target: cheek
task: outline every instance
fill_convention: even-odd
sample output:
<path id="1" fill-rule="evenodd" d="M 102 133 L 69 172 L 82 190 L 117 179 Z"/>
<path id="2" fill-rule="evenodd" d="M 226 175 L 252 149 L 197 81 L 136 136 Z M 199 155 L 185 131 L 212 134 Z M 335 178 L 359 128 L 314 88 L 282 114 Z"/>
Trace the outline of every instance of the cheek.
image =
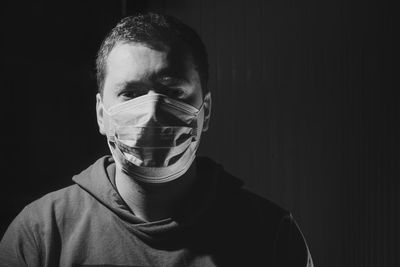
<path id="1" fill-rule="evenodd" d="M 194 80 L 193 78 L 193 85 L 191 89 L 192 93 L 190 95 L 190 99 L 191 105 L 197 108 L 198 109 L 202 106 L 204 99 L 203 99 L 204 97 L 202 92 L 202 88 L 199 81 L 198 76 L 197 74 Z"/>
<path id="2" fill-rule="evenodd" d="M 190 87 L 188 90 L 190 93 L 185 97 L 184 102 L 198 109 L 202 106 L 203 102 L 203 100 L 202 91 L 200 86 L 192 86 L 194 87 Z"/>
<path id="3" fill-rule="evenodd" d="M 121 102 L 121 100 L 119 100 L 116 88 L 117 81 L 114 80 L 112 76 L 111 78 L 110 75 L 106 75 L 108 76 L 106 77 L 103 89 L 103 102 L 105 107 L 109 108 Z"/>
<path id="4" fill-rule="evenodd" d="M 105 108 L 109 108 L 119 103 L 119 99 L 118 98 L 115 94 L 116 93 L 111 92 L 111 90 L 108 90 L 103 93 L 104 94 L 103 96 L 104 106 Z"/>

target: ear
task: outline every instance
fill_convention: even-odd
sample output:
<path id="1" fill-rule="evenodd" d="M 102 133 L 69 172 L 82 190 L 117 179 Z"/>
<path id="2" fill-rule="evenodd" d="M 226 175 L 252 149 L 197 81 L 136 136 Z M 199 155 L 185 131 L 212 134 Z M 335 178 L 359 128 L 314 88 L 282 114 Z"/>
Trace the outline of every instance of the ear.
<path id="1" fill-rule="evenodd" d="M 210 121 L 211 112 L 211 108 L 212 102 L 211 94 L 209 91 L 204 98 L 204 108 L 203 106 L 204 111 L 204 115 L 203 130 L 201 131 L 205 132 L 208 130 Z"/>
<path id="2" fill-rule="evenodd" d="M 96 109 L 97 121 L 99 128 L 99 130 L 100 134 L 105 135 L 106 135 L 105 131 L 104 118 L 104 107 L 102 102 L 102 98 L 100 94 L 98 92 L 96 95 Z"/>

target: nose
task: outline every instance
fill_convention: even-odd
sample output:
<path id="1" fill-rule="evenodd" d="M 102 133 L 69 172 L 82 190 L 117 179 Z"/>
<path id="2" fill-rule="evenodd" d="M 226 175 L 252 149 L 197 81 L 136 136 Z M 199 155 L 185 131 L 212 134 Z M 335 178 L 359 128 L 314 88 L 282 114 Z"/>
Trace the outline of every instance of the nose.
<path id="1" fill-rule="evenodd" d="M 170 126 L 187 126 L 179 117 L 174 116 L 174 112 L 171 112 L 165 105 L 165 100 L 163 95 L 158 97 L 154 97 L 152 101 L 146 106 L 146 110 L 147 126 L 151 127 Z M 155 90 L 149 90 L 147 95 L 159 95 L 160 93 Z"/>
<path id="2" fill-rule="evenodd" d="M 148 121 L 148 126 L 157 126 L 160 122 L 160 110 L 161 98 L 157 97 L 156 97 L 148 104 L 146 109 Z M 148 91 L 147 95 L 155 95 L 158 93 L 153 89 L 152 89 Z"/>
<path id="3" fill-rule="evenodd" d="M 152 88 L 153 89 L 150 89 L 147 93 L 148 95 L 152 95 L 157 94 L 157 91 L 156 90 Z"/>

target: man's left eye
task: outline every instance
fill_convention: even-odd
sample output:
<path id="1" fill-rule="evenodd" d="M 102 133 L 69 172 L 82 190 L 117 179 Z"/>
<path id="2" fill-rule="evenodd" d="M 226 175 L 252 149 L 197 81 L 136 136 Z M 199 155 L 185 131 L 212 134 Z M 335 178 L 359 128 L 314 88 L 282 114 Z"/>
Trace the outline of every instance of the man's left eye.
<path id="1" fill-rule="evenodd" d="M 169 88 L 168 91 L 168 96 L 172 98 L 175 98 L 180 99 L 185 97 L 185 93 L 182 89 L 176 88 Z"/>

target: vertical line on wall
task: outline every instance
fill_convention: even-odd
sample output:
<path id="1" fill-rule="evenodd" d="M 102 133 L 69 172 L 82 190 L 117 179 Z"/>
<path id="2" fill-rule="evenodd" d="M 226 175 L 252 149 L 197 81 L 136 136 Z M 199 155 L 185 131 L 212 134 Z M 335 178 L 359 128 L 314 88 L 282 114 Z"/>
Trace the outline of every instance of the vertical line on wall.
<path id="1" fill-rule="evenodd" d="M 127 0 L 121 0 L 121 17 L 125 17 L 127 14 Z"/>

